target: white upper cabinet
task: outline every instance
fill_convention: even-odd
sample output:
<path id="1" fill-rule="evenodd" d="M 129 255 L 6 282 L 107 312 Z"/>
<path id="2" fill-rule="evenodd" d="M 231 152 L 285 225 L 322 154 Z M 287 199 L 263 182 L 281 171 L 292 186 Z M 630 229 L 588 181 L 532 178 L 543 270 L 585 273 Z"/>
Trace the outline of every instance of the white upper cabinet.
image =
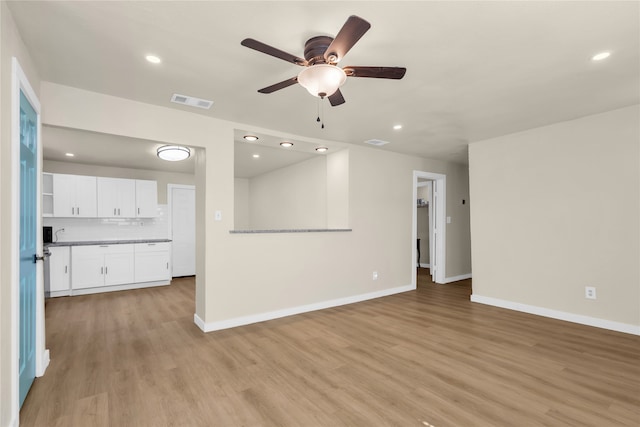
<path id="1" fill-rule="evenodd" d="M 149 218 L 158 216 L 157 191 L 157 182 L 152 180 L 141 180 L 61 174 L 52 174 L 44 173 L 43 178 L 43 216 L 66 217 L 134 218 Z"/>
<path id="2" fill-rule="evenodd" d="M 97 217 L 97 202 L 96 177 L 90 176 L 86 176 L 59 174 L 53 174 L 53 216 L 58 217 Z"/>
<path id="3" fill-rule="evenodd" d="M 97 182 L 98 200 L 97 205 L 98 213 L 98 217 L 116 217 L 129 218 L 136 217 L 136 186 L 134 180 L 117 178 L 98 177 Z"/>
<path id="4" fill-rule="evenodd" d="M 149 180 L 136 180 L 135 183 L 136 205 L 135 217 L 147 217 L 145 218 L 155 217 L 158 215 L 157 206 L 157 182 Z"/>

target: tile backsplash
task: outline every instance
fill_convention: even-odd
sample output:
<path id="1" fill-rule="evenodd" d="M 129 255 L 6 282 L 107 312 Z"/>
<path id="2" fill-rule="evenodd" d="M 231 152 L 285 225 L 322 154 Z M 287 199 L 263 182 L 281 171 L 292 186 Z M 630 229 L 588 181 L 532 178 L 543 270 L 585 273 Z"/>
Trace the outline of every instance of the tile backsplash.
<path id="1" fill-rule="evenodd" d="M 109 240 L 164 239 L 169 238 L 168 205 L 158 205 L 158 216 L 154 218 L 61 218 L 43 217 L 43 226 L 51 226 L 53 233 L 53 242 Z"/>

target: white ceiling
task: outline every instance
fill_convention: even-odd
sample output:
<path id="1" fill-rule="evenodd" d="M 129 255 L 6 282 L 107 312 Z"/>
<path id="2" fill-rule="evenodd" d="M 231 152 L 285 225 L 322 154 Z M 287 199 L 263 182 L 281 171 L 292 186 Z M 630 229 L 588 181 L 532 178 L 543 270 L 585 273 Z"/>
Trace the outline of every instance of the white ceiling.
<path id="1" fill-rule="evenodd" d="M 471 2 L 439 1 L 335 2 L 205 1 L 197 2 L 163 1 L 93 2 L 23 1 L 7 3 L 43 80 L 206 115 L 293 135 L 356 144 L 374 138 L 392 142 L 380 149 L 463 163 L 467 162 L 467 143 L 500 135 L 640 103 L 640 3 L 608 1 L 566 2 L 553 1 Z M 341 90 L 347 102 L 335 108 L 323 102 L 324 130 L 316 122 L 318 103 L 298 84 L 266 96 L 256 90 L 296 75 L 302 68 L 239 45 L 248 36 L 301 57 L 305 40 L 316 35 L 335 35 L 350 14 L 367 19 L 373 26 L 342 60 L 341 65 L 402 66 L 408 69 L 403 81 L 349 78 Z M 210 111 L 169 103 L 174 92 L 215 101 Z M 592 54 L 609 49 L 612 57 L 600 63 L 589 60 Z M 152 52 L 164 60 L 160 65 L 149 64 L 143 57 Z M 392 130 L 394 124 L 403 124 L 401 131 Z"/>

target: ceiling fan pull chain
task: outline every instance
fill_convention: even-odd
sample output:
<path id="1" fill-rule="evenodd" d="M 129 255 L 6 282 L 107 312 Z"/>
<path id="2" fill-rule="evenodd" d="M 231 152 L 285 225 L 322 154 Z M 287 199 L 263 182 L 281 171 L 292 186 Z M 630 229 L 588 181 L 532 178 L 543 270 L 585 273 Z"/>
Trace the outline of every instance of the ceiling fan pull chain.
<path id="1" fill-rule="evenodd" d="M 316 121 L 319 123 L 321 122 L 320 113 L 320 98 L 318 98 L 317 105 L 317 117 Z"/>

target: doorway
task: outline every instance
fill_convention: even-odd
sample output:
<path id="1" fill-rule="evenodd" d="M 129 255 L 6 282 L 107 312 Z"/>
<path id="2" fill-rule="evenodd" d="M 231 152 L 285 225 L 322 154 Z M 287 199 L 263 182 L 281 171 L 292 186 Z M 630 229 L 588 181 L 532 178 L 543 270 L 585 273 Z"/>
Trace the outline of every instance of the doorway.
<path id="1" fill-rule="evenodd" d="M 413 176 L 413 189 L 412 210 L 413 214 L 412 227 L 412 285 L 417 286 L 417 273 L 416 264 L 418 249 L 416 244 L 418 237 L 418 209 L 422 209 L 418 201 L 419 188 L 426 187 L 429 200 L 425 200 L 429 213 L 429 248 L 428 252 L 429 264 L 433 282 L 441 284 L 445 283 L 446 261 L 446 241 L 445 237 L 446 231 L 446 175 L 428 172 L 414 171 Z"/>

